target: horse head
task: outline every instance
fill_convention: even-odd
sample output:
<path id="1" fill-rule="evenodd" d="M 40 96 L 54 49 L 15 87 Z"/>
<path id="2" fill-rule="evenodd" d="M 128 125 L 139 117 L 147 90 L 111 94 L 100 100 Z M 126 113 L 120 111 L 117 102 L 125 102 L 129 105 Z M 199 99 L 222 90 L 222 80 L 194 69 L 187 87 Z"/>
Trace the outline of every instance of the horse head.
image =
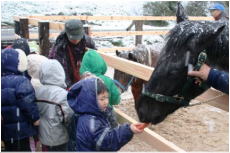
<path id="1" fill-rule="evenodd" d="M 115 84 L 123 91 L 121 92 L 127 91 L 128 88 L 130 84 L 131 85 L 133 78 L 131 75 L 127 74 L 116 69 L 114 71 L 114 78 Z M 125 51 L 120 52 L 116 50 L 116 56 L 126 59 L 130 58 L 129 57 L 129 52 L 125 52 Z"/>
<path id="2" fill-rule="evenodd" d="M 127 52 L 121 51 L 123 52 L 116 51 L 116 55 L 119 57 L 123 58 L 139 63 L 153 67 L 155 67 L 157 60 L 159 56 L 159 51 L 155 51 L 153 46 L 149 46 L 141 45 L 140 44 L 132 50 Z M 123 90 L 123 91 L 127 90 L 128 86 L 130 85 L 132 86 L 131 90 L 134 97 L 134 101 L 136 102 L 140 95 L 142 90 L 142 86 L 146 81 L 143 80 L 138 78 L 134 78 L 134 77 L 124 72 L 118 71 L 120 70 L 115 70 L 114 75 L 114 81 L 115 79 L 119 87 L 124 89 Z"/>
<path id="3" fill-rule="evenodd" d="M 208 89 L 208 86 L 200 87 L 200 85 L 194 83 L 194 79 L 187 76 L 188 68 L 189 65 L 197 66 L 198 56 L 205 51 L 208 57 L 207 62 L 223 68 L 228 68 L 228 62 L 220 61 L 223 60 L 228 61 L 228 52 L 229 48 L 228 33 L 228 24 L 223 22 L 201 21 L 195 21 L 181 20 L 187 18 L 183 17 L 180 21 L 169 33 L 167 37 L 167 41 L 161 53 L 154 71 L 152 74 L 150 79 L 145 86 L 139 99 L 135 104 L 136 111 L 141 122 L 149 122 L 156 124 L 164 120 L 168 115 L 172 113 L 180 107 L 188 105 L 190 100 L 196 97 Z M 214 59 L 218 56 L 220 59 Z"/>

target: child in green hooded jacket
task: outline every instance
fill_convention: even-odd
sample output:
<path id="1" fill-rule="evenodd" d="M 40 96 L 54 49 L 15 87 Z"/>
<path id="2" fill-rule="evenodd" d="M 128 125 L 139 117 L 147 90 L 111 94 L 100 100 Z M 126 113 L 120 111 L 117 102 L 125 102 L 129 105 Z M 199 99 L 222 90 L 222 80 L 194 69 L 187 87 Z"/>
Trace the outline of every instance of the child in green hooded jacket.
<path id="1" fill-rule="evenodd" d="M 80 69 L 80 75 L 82 75 L 85 73 L 89 72 L 95 75 L 103 80 L 105 84 L 109 91 L 109 104 L 110 108 L 107 114 L 108 114 L 108 118 L 113 127 L 116 126 L 117 126 L 117 121 L 116 121 L 112 107 L 114 105 L 116 105 L 120 103 L 120 92 L 118 88 L 115 84 L 112 79 L 107 76 L 105 76 L 105 74 L 107 70 L 107 65 L 106 63 L 99 53 L 94 50 L 90 49 L 85 53 L 85 54 L 83 57 Z"/>

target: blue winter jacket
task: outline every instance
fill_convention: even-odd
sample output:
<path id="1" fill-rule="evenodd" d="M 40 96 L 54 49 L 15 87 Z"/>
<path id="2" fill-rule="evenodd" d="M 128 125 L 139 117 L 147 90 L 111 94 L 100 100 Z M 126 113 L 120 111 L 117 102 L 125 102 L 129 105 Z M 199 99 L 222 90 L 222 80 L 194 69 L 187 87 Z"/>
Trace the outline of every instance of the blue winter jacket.
<path id="1" fill-rule="evenodd" d="M 127 124 L 121 125 L 115 128 L 111 128 L 110 124 L 106 117 L 107 115 L 99 109 L 97 102 L 96 87 L 96 78 L 88 78 L 83 80 L 82 80 L 72 86 L 69 92 L 67 97 L 69 105 L 73 109 L 75 113 L 79 114 L 78 120 L 76 122 L 77 126 L 76 127 L 77 151 L 116 151 L 120 149 L 124 145 L 130 141 L 133 136 L 133 133 L 130 128 L 130 125 Z"/>
<path id="2" fill-rule="evenodd" d="M 2 68 L 1 75 L 1 115 L 2 119 L 1 126 L 2 139 L 5 141 L 10 141 L 19 140 L 37 134 L 37 130 L 32 124 L 39 119 L 39 114 L 37 106 L 34 101 L 35 101 L 35 95 L 34 90 L 29 80 L 24 76 L 22 74 L 18 69 L 20 69 L 19 63 L 22 62 L 20 59 L 19 53 L 13 49 L 6 49 L 1 52 L 1 70 Z"/>
<path id="3" fill-rule="evenodd" d="M 228 94 L 229 94 L 229 74 L 227 72 L 216 70 L 218 69 L 211 69 L 208 76 L 207 82 L 208 84 L 216 89 Z"/>

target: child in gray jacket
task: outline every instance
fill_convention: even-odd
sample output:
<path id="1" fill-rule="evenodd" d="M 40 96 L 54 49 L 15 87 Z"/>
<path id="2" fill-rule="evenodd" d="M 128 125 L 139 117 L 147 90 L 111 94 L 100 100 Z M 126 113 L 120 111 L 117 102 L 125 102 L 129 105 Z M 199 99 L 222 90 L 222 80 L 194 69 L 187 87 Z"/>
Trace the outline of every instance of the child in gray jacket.
<path id="1" fill-rule="evenodd" d="M 65 80 L 65 75 L 64 70 L 60 63 L 56 60 L 49 59 L 43 62 L 40 67 L 39 76 L 40 81 L 42 86 L 35 88 L 36 97 L 38 102 L 38 106 L 41 118 L 39 129 L 39 140 L 41 141 L 42 145 L 46 147 L 48 151 L 67 151 L 67 143 L 69 139 L 68 133 L 66 128 L 66 124 L 68 124 L 73 114 L 72 110 L 69 106 L 67 102 L 67 94 Z"/>

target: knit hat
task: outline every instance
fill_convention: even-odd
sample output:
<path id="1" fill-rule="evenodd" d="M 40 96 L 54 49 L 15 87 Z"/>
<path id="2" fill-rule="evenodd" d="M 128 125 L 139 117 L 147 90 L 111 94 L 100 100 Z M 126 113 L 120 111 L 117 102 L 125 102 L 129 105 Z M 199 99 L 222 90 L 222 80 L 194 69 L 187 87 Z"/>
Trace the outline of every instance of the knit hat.
<path id="1" fill-rule="evenodd" d="M 19 39 L 14 40 L 12 47 L 12 48 L 16 49 L 20 49 L 24 51 L 27 57 L 28 54 L 29 56 L 30 50 L 29 46 L 27 40 L 28 39 L 21 38 Z"/>

